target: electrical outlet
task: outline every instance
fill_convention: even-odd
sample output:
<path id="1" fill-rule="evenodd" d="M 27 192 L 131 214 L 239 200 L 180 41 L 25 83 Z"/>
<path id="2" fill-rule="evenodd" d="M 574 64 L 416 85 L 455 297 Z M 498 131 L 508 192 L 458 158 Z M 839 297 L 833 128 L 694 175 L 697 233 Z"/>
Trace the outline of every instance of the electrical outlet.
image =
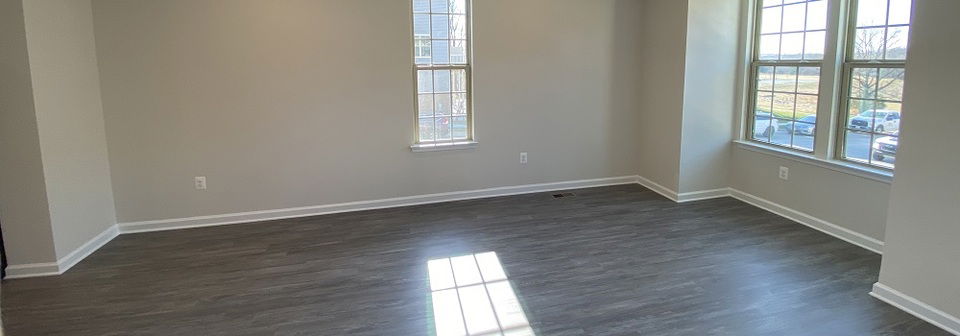
<path id="1" fill-rule="evenodd" d="M 781 166 L 779 170 L 779 178 L 783 180 L 789 180 L 789 168 Z"/>
<path id="2" fill-rule="evenodd" d="M 204 176 L 197 176 L 194 181 L 196 190 L 206 190 L 207 188 L 207 184 L 206 177 Z"/>
<path id="3" fill-rule="evenodd" d="M 520 155 L 520 163 L 522 164 L 526 164 L 528 161 L 528 156 L 527 152 L 521 152 Z"/>

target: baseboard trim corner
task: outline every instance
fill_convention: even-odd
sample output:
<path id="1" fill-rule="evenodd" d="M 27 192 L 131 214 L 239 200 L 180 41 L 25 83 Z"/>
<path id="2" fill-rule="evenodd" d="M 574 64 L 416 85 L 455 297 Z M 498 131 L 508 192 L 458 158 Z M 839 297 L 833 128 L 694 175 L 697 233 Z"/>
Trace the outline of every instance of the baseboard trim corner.
<path id="1" fill-rule="evenodd" d="M 118 225 L 121 234 L 174 230 L 256 222 L 315 216 L 347 212 L 370 210 L 465 200 L 515 195 L 562 190 L 637 183 L 639 176 L 627 176 L 568 181 L 500 187 L 420 195 L 374 200 L 341 203 L 313 206 L 215 215 L 122 223 Z"/>
<path id="2" fill-rule="evenodd" d="M 638 183 L 646 188 L 659 194 L 666 198 L 671 200 L 675 202 L 679 202 L 679 196 L 677 192 L 642 176 L 637 176 L 637 183 Z"/>
<path id="3" fill-rule="evenodd" d="M 825 233 L 853 244 L 878 254 L 882 254 L 884 243 L 879 240 L 826 221 L 813 216 L 748 193 L 733 188 L 729 188 L 729 192 L 730 196 L 737 199 L 783 217 Z"/>
<path id="4" fill-rule="evenodd" d="M 97 235 L 56 262 L 9 265 L 6 270 L 7 272 L 5 279 L 15 279 L 61 275 L 119 235 L 118 227 L 114 224 L 109 227 Z"/>
<path id="5" fill-rule="evenodd" d="M 58 270 L 60 274 L 65 272 L 115 238 L 119 235 L 118 225 L 112 225 L 102 232 L 64 257 L 58 260 Z"/>
<path id="6" fill-rule="evenodd" d="M 960 335 L 960 318 L 951 315 L 925 303 L 915 298 L 905 294 L 879 282 L 874 284 L 870 295 L 882 301 L 928 322 L 955 335 Z"/>

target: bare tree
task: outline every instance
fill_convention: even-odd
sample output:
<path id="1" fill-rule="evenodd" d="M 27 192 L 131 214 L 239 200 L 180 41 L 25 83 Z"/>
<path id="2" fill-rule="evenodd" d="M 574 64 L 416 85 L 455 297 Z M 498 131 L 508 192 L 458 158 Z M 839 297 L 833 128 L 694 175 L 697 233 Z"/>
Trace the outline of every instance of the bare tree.
<path id="1" fill-rule="evenodd" d="M 885 94 L 902 85 L 903 75 L 903 70 L 898 68 L 882 68 L 878 70 L 867 68 L 853 69 L 851 85 L 852 93 L 858 96 L 871 99 L 875 97 L 887 100 L 900 100 L 900 97 L 885 96 Z M 865 29 L 857 32 L 854 43 L 854 55 L 855 59 L 876 60 L 881 60 L 885 58 L 884 52 L 889 56 L 899 56 L 906 51 L 901 48 L 893 49 L 886 49 L 890 46 L 899 45 L 902 38 L 900 30 L 886 30 L 890 33 L 885 33 L 884 29 Z M 866 100 L 861 100 L 857 110 L 861 113 L 873 109 L 879 109 L 885 107 L 883 103 Z"/>

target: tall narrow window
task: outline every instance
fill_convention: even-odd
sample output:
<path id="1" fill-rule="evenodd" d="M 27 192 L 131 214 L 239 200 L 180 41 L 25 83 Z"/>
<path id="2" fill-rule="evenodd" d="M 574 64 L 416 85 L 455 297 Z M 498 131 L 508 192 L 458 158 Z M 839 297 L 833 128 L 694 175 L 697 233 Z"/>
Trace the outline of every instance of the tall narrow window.
<path id="1" fill-rule="evenodd" d="M 903 82 L 911 13 L 911 0 L 858 0 L 852 9 L 847 41 L 847 54 L 844 66 L 844 84 L 841 126 L 839 155 L 843 159 L 888 169 L 894 168 L 899 136 L 902 102 Z"/>
<path id="2" fill-rule="evenodd" d="M 416 106 L 417 144 L 438 144 L 468 141 L 473 139 L 471 92 L 470 44 L 470 0 L 413 0 L 413 18 L 414 68 L 416 84 Z"/>
<path id="3" fill-rule="evenodd" d="M 827 0 L 762 0 L 757 2 L 758 19 L 755 28 L 756 43 L 752 64 L 753 83 L 751 93 L 752 107 L 749 112 L 749 139 L 802 151 L 812 152 L 814 147 L 816 119 L 819 97 L 820 75 L 824 54 L 827 20 Z"/>

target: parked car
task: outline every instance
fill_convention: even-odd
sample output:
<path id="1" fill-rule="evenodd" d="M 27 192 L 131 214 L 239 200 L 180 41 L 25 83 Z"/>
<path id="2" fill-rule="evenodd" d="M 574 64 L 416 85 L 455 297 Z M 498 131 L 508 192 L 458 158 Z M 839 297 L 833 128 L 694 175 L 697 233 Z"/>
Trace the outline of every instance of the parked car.
<path id="1" fill-rule="evenodd" d="M 850 119 L 848 127 L 853 130 L 868 131 L 872 131 L 880 133 L 889 133 L 898 131 L 900 124 L 900 112 L 892 110 L 884 110 L 868 110 Z M 874 126 L 874 120 L 876 120 L 876 125 Z"/>
<path id="2" fill-rule="evenodd" d="M 895 158 L 898 147 L 898 137 L 899 131 L 893 136 L 883 137 L 876 139 L 873 144 L 873 159 L 879 161 L 883 161 L 886 157 Z"/>
<path id="3" fill-rule="evenodd" d="M 771 113 L 759 111 L 755 111 L 755 118 L 753 127 L 756 135 L 764 137 L 769 137 L 776 132 L 779 128 L 778 122 L 772 117 Z"/>
<path id="4" fill-rule="evenodd" d="M 811 116 L 806 116 L 797 120 L 797 122 L 785 125 L 785 129 L 789 132 L 802 135 L 814 135 L 815 131 L 816 115 L 809 115 Z"/>

